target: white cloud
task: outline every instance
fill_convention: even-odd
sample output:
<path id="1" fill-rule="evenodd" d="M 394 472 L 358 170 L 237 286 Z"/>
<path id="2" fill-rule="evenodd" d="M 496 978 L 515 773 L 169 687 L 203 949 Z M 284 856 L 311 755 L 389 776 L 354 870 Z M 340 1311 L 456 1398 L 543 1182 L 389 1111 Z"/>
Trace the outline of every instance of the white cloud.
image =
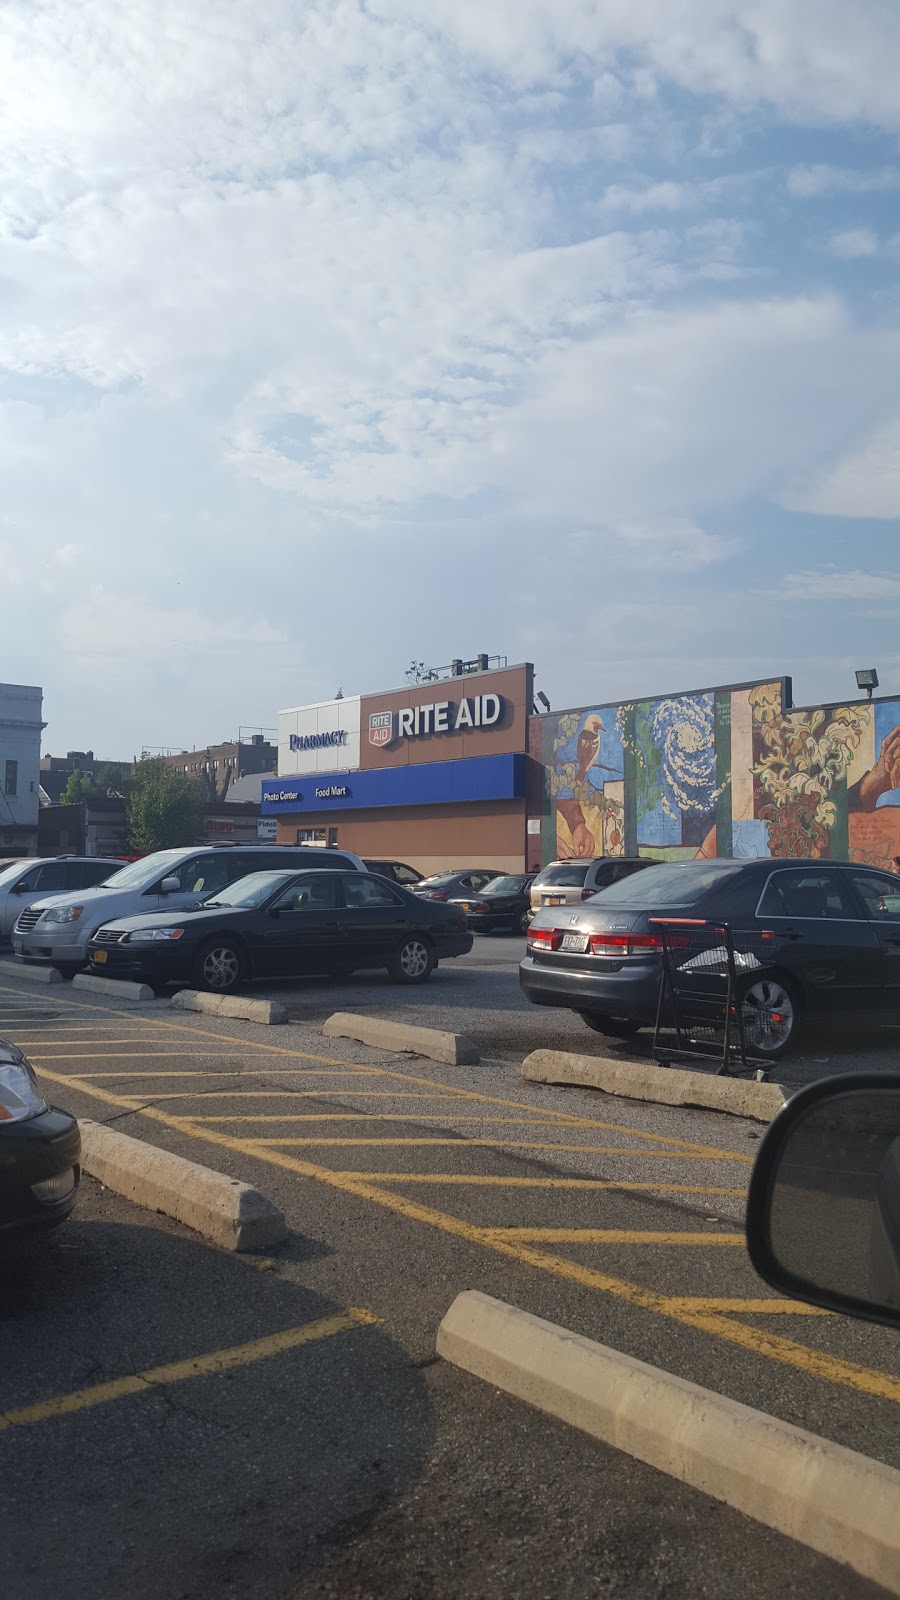
<path id="1" fill-rule="evenodd" d="M 829 238 L 828 247 L 832 255 L 840 259 L 855 259 L 873 256 L 878 251 L 878 239 L 874 232 L 867 228 L 856 228 L 835 233 Z"/>
<path id="2" fill-rule="evenodd" d="M 785 502 L 799 509 L 833 517 L 856 517 L 889 520 L 900 518 L 900 416 L 878 430 L 866 444 L 844 455 L 835 467 L 825 470 L 809 488 L 791 495 Z"/>
<path id="3" fill-rule="evenodd" d="M 854 601 L 879 604 L 900 602 L 900 577 L 896 573 L 870 572 L 864 570 L 838 571 L 830 568 L 818 571 L 805 571 L 786 575 L 780 586 L 782 594 L 791 599 L 810 601 L 832 600 L 837 601 Z"/>
<path id="4" fill-rule="evenodd" d="M 856 169 L 825 164 L 795 166 L 787 173 L 786 184 L 789 193 L 797 198 L 820 198 L 848 194 L 855 195 L 888 191 L 900 187 L 900 167 Z"/>

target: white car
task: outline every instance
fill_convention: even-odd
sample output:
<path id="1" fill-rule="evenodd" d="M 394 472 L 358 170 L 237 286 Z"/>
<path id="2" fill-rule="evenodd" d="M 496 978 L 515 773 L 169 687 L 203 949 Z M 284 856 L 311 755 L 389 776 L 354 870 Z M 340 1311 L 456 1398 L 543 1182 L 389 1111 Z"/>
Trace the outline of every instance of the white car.
<path id="1" fill-rule="evenodd" d="M 37 900 L 20 914 L 13 927 L 12 944 L 16 957 L 56 967 L 64 973 L 74 973 L 87 963 L 89 942 L 100 926 L 114 919 L 161 910 L 177 909 L 201 903 L 251 872 L 313 867 L 366 871 L 362 860 L 352 852 L 303 846 L 251 845 L 182 848 L 155 852 L 112 873 L 97 887 Z"/>
<path id="2" fill-rule="evenodd" d="M 20 914 L 33 903 L 54 894 L 90 887 L 108 878 L 122 864 L 113 858 L 62 856 L 51 858 L 20 858 L 7 864 L 0 872 L 0 937 L 8 939 Z"/>

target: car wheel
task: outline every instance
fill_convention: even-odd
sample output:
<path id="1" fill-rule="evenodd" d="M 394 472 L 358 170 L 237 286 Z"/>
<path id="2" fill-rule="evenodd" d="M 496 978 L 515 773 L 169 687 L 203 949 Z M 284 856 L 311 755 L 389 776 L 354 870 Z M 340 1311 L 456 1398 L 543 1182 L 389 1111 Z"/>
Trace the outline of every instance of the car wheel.
<path id="1" fill-rule="evenodd" d="M 395 983 L 411 984 L 421 982 L 427 979 L 436 964 L 431 947 L 425 940 L 417 936 L 410 936 L 400 947 L 390 961 L 388 969 L 391 978 Z"/>
<path id="2" fill-rule="evenodd" d="M 607 1037 L 628 1038 L 640 1031 L 642 1024 L 630 1019 L 618 1018 L 604 1014 L 596 1013 L 580 1012 L 579 1015 L 589 1028 Z"/>
<path id="3" fill-rule="evenodd" d="M 530 914 L 527 908 L 519 913 L 514 919 L 512 925 L 512 932 L 527 936 L 530 925 Z"/>
<path id="4" fill-rule="evenodd" d="M 244 980 L 246 964 L 243 953 L 236 944 L 225 938 L 212 939 L 199 950 L 194 962 L 193 976 L 196 988 L 217 993 L 230 993 Z"/>
<path id="5" fill-rule="evenodd" d="M 773 1060 L 785 1054 L 797 1037 L 801 1004 L 797 990 L 788 980 L 779 976 L 748 978 L 739 991 L 745 1042 L 749 1051 Z"/>

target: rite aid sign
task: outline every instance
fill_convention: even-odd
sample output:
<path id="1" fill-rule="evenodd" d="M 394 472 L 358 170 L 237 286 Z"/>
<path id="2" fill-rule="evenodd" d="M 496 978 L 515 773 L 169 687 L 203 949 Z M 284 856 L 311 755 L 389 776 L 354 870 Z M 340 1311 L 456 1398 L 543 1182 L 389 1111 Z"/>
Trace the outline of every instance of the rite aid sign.
<path id="1" fill-rule="evenodd" d="M 387 746 L 404 739 L 415 739 L 427 736 L 468 732 L 495 727 L 503 718 L 505 706 L 504 698 L 495 692 L 465 698 L 458 702 L 449 700 L 391 710 L 372 712 L 369 717 L 368 736 L 370 745 L 378 747 Z"/>

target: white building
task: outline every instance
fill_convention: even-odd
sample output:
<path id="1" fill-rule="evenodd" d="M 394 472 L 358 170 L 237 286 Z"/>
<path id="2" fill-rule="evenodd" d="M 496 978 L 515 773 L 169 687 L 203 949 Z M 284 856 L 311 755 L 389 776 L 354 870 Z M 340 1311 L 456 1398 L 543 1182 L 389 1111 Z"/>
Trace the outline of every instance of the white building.
<path id="1" fill-rule="evenodd" d="M 42 688 L 0 683 L 0 856 L 31 855 L 37 852 L 41 735 L 46 724 L 42 721 Z"/>

